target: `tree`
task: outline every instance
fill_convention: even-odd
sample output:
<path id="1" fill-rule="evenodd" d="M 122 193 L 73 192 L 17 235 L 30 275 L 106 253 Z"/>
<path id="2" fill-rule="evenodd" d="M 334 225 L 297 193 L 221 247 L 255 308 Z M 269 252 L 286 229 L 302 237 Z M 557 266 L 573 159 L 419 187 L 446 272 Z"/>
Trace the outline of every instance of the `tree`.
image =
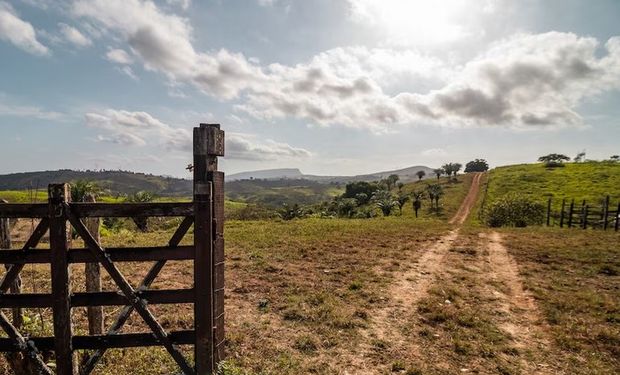
<path id="1" fill-rule="evenodd" d="M 454 164 L 452 163 L 447 163 L 442 166 L 442 168 L 443 172 L 449 177 L 452 175 L 454 167 Z"/>
<path id="2" fill-rule="evenodd" d="M 98 187 L 95 182 L 84 180 L 77 180 L 71 184 L 71 202 L 83 202 L 86 195 L 91 194 L 96 195 L 100 192 Z"/>
<path id="3" fill-rule="evenodd" d="M 427 191 L 429 198 L 431 202 L 431 208 L 434 201 L 435 203 L 435 208 L 438 212 L 439 208 L 439 200 L 444 193 L 443 190 L 442 186 L 438 184 L 427 185 Z"/>
<path id="4" fill-rule="evenodd" d="M 424 192 L 422 191 L 415 191 L 412 193 L 413 201 L 413 209 L 415 213 L 415 217 L 417 218 L 418 216 L 418 212 L 422 205 L 421 201 L 423 196 L 424 196 Z"/>
<path id="5" fill-rule="evenodd" d="M 397 185 L 399 192 L 402 191 L 403 186 L 404 188 L 404 183 L 400 182 L 398 182 Z"/>
<path id="6" fill-rule="evenodd" d="M 615 162 L 616 162 L 620 161 L 620 155 L 613 155 L 610 157 L 610 161 Z"/>
<path id="7" fill-rule="evenodd" d="M 489 166 L 485 159 L 476 159 L 467 163 L 464 171 L 465 173 L 476 172 L 484 172 L 488 170 Z"/>
<path id="8" fill-rule="evenodd" d="M 461 169 L 462 168 L 462 164 L 458 163 L 454 163 L 453 166 L 453 175 L 456 179 L 457 174 Z"/>
<path id="9" fill-rule="evenodd" d="M 443 173 L 444 175 L 444 170 L 441 168 L 435 168 L 437 169 L 433 169 L 433 172 L 436 176 L 438 180 Z"/>
<path id="10" fill-rule="evenodd" d="M 547 168 L 564 167 L 563 162 L 566 161 L 570 161 L 569 157 L 563 154 L 551 153 L 552 154 L 545 155 L 538 158 L 538 162 L 543 162 Z"/>
<path id="11" fill-rule="evenodd" d="M 423 170 L 420 170 L 415 173 L 419 180 L 421 180 L 426 174 L 427 173 Z"/>
<path id="12" fill-rule="evenodd" d="M 147 203 L 151 202 L 155 199 L 155 195 L 151 192 L 147 191 L 140 191 L 128 196 L 125 201 L 129 203 Z M 148 217 L 142 216 L 135 216 L 137 217 L 132 217 L 132 219 L 140 231 L 144 232 L 148 232 Z"/>
<path id="13" fill-rule="evenodd" d="M 389 216 L 394 206 L 398 205 L 398 203 L 393 196 L 390 191 L 386 190 L 379 190 L 374 193 L 372 200 L 376 205 L 382 212 L 384 216 Z"/>
<path id="14" fill-rule="evenodd" d="M 581 151 L 583 152 L 579 152 L 573 159 L 574 162 L 576 163 L 583 162 L 585 159 L 586 154 L 585 151 Z"/>
<path id="15" fill-rule="evenodd" d="M 390 192 L 399 179 L 399 176 L 396 174 L 390 174 L 385 181 L 387 185 L 388 190 L 390 190 Z"/>
<path id="16" fill-rule="evenodd" d="M 359 204 L 363 205 L 368 203 L 373 194 L 378 188 L 377 183 L 372 183 L 361 181 L 348 183 L 345 187 L 345 191 L 342 195 L 343 198 L 353 198 L 357 199 Z"/>
<path id="17" fill-rule="evenodd" d="M 402 209 L 403 207 L 407 202 L 410 198 L 409 195 L 399 192 L 396 201 L 399 208 L 399 212 L 401 216 L 402 214 Z"/>

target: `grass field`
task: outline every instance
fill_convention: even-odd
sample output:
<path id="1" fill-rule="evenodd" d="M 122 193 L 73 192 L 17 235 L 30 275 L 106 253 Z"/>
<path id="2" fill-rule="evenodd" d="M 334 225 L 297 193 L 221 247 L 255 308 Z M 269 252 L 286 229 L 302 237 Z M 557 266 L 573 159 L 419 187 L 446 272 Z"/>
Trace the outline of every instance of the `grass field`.
<path id="1" fill-rule="evenodd" d="M 367 374 L 447 375 L 458 373 L 499 374 L 619 374 L 620 267 L 620 233 L 549 228 L 500 229 L 495 231 L 472 225 L 461 226 L 458 233 L 447 221 L 456 211 L 472 183 L 472 175 L 462 175 L 457 183 L 440 180 L 447 194 L 442 198 L 443 211 L 439 216 L 423 210 L 422 218 L 415 219 L 409 202 L 402 216 L 361 219 L 230 220 L 226 222 L 226 307 L 227 359 L 221 372 L 226 375 Z M 108 351 L 95 373 L 101 375 L 148 374 L 171 374 L 177 371 L 165 350 L 157 349 L 121 349 Z M 153 232 L 141 233 L 128 229 L 107 232 L 102 241 L 105 246 L 143 246 L 165 244 L 178 221 L 155 226 Z M 157 305 L 152 309 L 166 329 L 192 329 L 192 305 Z M 191 262 L 170 262 L 152 287 L 161 289 L 191 287 Z M 48 267 L 28 264 L 23 273 L 25 292 L 44 292 L 50 289 Z M 26 331 L 38 335 L 51 335 L 51 317 L 48 309 L 28 309 Z M 135 286 L 150 265 L 125 262 L 120 269 Z M 85 310 L 73 309 L 76 333 L 85 333 Z M 147 331 L 135 313 L 127 324 L 125 332 Z M 74 267 L 73 290 L 83 290 L 83 266 Z M 405 185 L 406 191 L 423 188 L 430 180 Z M 108 325 L 118 308 L 105 308 Z M 115 289 L 107 276 L 103 276 L 105 289 Z M 0 358 L 0 374 L 9 372 Z M 192 243 L 192 231 L 182 243 Z M 191 359 L 191 346 L 182 348 Z M 74 240 L 73 247 L 81 246 L 80 240 Z"/>
<path id="2" fill-rule="evenodd" d="M 516 192 L 529 196 L 538 201 L 545 202 L 551 197 L 554 202 L 554 207 L 560 207 L 562 198 L 573 199 L 578 202 L 584 199 L 591 204 L 597 204 L 609 194 L 612 204 L 620 202 L 620 163 L 600 162 L 588 162 L 586 163 L 567 163 L 561 168 L 546 168 L 541 164 L 528 164 L 514 165 L 496 168 L 490 171 L 488 193 L 486 198 L 487 202 L 491 202 L 498 197 L 511 192 Z"/>

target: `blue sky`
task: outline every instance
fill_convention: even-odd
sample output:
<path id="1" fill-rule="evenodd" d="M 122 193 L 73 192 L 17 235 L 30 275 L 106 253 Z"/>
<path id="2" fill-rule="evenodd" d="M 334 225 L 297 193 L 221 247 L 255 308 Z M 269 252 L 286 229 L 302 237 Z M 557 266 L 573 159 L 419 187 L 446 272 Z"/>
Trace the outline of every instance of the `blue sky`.
<path id="1" fill-rule="evenodd" d="M 546 153 L 561 152 L 572 156 L 585 149 L 589 158 L 601 159 L 619 153 L 620 125 L 620 1 L 555 1 L 459 0 L 431 1 L 367 0 L 226 0 L 214 1 L 168 0 L 155 2 L 132 0 L 59 1 L 44 0 L 0 1 L 0 173 L 66 168 L 85 169 L 125 169 L 186 177 L 185 167 L 191 158 L 191 128 L 201 122 L 218 122 L 227 132 L 227 156 L 221 164 L 226 172 L 296 166 L 311 174 L 358 174 L 422 164 L 434 167 L 450 161 L 464 162 L 481 156 L 494 165 L 529 162 Z"/>

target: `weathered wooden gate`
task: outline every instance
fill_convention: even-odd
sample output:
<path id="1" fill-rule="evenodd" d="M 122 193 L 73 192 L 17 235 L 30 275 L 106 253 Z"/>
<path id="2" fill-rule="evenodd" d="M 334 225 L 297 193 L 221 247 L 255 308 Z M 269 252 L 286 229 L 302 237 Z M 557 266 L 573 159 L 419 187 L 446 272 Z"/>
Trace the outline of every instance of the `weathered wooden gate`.
<path id="1" fill-rule="evenodd" d="M 152 346 L 164 346 L 184 374 L 211 374 L 215 372 L 217 362 L 223 358 L 224 330 L 224 240 L 223 236 L 224 200 L 224 173 L 217 170 L 217 156 L 224 156 L 224 132 L 216 124 L 202 124 L 193 131 L 194 173 L 193 203 L 71 203 L 68 184 L 54 184 L 49 186 L 49 199 L 47 204 L 0 204 L 0 218 L 39 218 L 40 222 L 21 250 L 0 249 L 0 263 L 10 266 L 0 282 L 0 308 L 25 308 L 52 307 L 54 337 L 28 337 L 19 332 L 0 309 L 0 325 L 8 337 L 0 338 L 0 352 L 21 352 L 31 360 L 41 374 L 53 374 L 40 357 L 41 351 L 54 350 L 57 375 L 89 374 L 107 349 Z M 81 219 L 92 217 L 185 217 L 165 247 L 104 248 L 89 231 Z M 72 307 L 125 305 L 104 335 L 74 336 L 71 321 Z M 73 293 L 70 289 L 70 264 L 96 262 L 105 269 L 120 291 Z M 30 263 L 46 263 L 51 265 L 51 294 L 6 294 L 25 266 Z M 168 260 L 193 260 L 194 288 L 175 290 L 148 290 Z M 151 311 L 150 304 L 194 303 L 194 329 L 166 332 Z M 132 286 L 118 269 L 116 262 L 155 262 L 138 287 Z M 120 333 L 122 328 L 134 309 L 150 329 L 151 333 Z M 81 249 L 69 248 L 68 230 L 71 226 L 81 238 L 87 248 Z M 179 349 L 181 344 L 194 345 L 195 365 L 191 364 Z M 179 246 L 182 238 L 194 224 L 194 246 Z M 77 366 L 75 350 L 94 350 Z M 34 249 L 48 230 L 49 232 L 49 249 Z"/>

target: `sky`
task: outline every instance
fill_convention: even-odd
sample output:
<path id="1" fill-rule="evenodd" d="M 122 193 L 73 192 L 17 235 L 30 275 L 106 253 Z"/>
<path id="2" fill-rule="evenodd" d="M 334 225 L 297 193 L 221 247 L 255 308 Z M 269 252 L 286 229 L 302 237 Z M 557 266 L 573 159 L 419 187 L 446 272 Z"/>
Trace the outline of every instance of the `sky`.
<path id="1" fill-rule="evenodd" d="M 185 168 L 191 161 L 191 129 L 201 123 L 219 123 L 226 132 L 226 154 L 219 166 L 227 173 L 274 168 L 300 168 L 305 174 L 350 175 L 422 165 L 437 167 L 445 163 L 484 158 L 493 166 L 535 161 L 540 155 L 556 152 L 573 156 L 585 149 L 588 158 L 603 159 L 620 152 L 620 1 L 614 0 L 434 0 L 202 0 L 79 0 L 71 1 L 33 0 L 0 1 L 0 173 L 62 169 L 120 169 L 183 177 L 189 176 Z"/>

